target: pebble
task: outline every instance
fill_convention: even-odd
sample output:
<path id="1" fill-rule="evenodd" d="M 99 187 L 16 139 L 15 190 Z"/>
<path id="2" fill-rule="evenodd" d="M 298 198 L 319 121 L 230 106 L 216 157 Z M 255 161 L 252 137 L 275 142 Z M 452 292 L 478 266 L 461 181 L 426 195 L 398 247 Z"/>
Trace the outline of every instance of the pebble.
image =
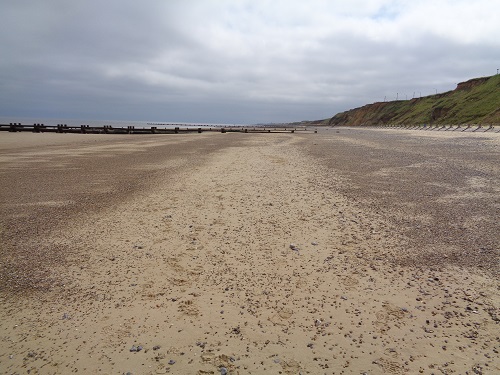
<path id="1" fill-rule="evenodd" d="M 220 370 L 221 375 L 227 375 L 228 372 L 226 368 L 225 367 L 221 367 Z"/>
<path id="2" fill-rule="evenodd" d="M 299 251 L 299 248 L 293 243 L 292 242 L 289 246 L 291 250 L 295 251 Z"/>
<path id="3" fill-rule="evenodd" d="M 169 360 L 168 364 L 171 365 L 175 364 L 176 362 L 177 361 L 170 359 L 172 360 Z"/>

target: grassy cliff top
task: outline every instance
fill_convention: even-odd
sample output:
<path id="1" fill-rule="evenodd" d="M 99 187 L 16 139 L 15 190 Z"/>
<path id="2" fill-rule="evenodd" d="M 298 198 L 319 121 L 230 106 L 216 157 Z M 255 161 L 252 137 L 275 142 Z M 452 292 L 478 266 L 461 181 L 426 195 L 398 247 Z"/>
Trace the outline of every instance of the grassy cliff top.
<path id="1" fill-rule="evenodd" d="M 409 100 L 401 100 L 386 102 L 377 102 L 337 114 L 327 121 L 329 125 L 368 125 L 403 124 L 500 124 L 500 74 L 496 76 L 476 78 L 458 84 L 456 89 L 448 92 Z"/>

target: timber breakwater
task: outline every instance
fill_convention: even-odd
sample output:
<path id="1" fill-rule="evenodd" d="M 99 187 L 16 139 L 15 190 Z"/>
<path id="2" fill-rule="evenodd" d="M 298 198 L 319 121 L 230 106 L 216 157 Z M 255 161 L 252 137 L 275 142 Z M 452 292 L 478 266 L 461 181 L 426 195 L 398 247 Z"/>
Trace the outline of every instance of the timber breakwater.
<path id="1" fill-rule="evenodd" d="M 170 134 L 187 133 L 218 132 L 224 133 L 229 132 L 258 133 L 282 133 L 284 132 L 293 133 L 297 131 L 302 132 L 306 132 L 310 130 L 306 127 L 288 127 L 284 126 L 278 127 L 254 126 L 212 127 L 187 125 L 183 126 L 169 127 L 161 126 L 144 126 L 138 127 L 131 125 L 118 127 L 109 125 L 95 126 L 91 125 L 69 126 L 66 124 L 48 125 L 37 123 L 28 125 L 19 123 L 10 123 L 8 124 L 0 124 L 0 131 L 17 132 L 56 133 L 70 133 L 93 134 Z"/>

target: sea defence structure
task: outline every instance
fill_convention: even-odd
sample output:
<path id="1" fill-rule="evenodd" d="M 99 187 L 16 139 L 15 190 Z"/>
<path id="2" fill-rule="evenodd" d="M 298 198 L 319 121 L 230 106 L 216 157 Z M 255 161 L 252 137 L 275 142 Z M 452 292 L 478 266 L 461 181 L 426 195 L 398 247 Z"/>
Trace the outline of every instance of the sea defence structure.
<path id="1" fill-rule="evenodd" d="M 286 132 L 290 133 L 299 132 L 306 132 L 310 130 L 306 127 L 289 127 L 283 126 L 279 127 L 259 126 L 228 126 L 230 127 L 216 126 L 212 127 L 191 125 L 168 127 L 162 125 L 158 126 L 138 127 L 131 125 L 119 127 L 108 125 L 96 126 L 92 125 L 68 126 L 67 124 L 47 125 L 36 123 L 32 125 L 27 125 L 19 123 L 12 123 L 8 124 L 0 124 L 0 131 L 16 132 L 55 133 L 70 133 L 93 134 L 167 134 L 190 133 L 200 133 L 208 131 L 224 133 L 229 132 L 258 133 L 281 133 Z"/>

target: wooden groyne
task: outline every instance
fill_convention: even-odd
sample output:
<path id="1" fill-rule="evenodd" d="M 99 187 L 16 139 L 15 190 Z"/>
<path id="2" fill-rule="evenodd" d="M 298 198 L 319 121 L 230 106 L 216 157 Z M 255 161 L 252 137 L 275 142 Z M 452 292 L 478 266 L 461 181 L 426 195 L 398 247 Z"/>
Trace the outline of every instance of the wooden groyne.
<path id="1" fill-rule="evenodd" d="M 193 125 L 185 126 L 167 127 L 157 126 L 137 127 L 132 125 L 119 127 L 108 125 L 96 126 L 92 125 L 68 126 L 67 124 L 47 125 L 36 123 L 32 125 L 27 125 L 19 123 L 11 123 L 9 124 L 0 124 L 0 131 L 17 132 L 56 133 L 104 134 L 167 134 L 190 133 L 215 132 L 225 133 L 230 132 L 257 133 L 285 133 L 306 132 L 309 130 L 305 127 L 286 127 L 244 126 L 224 127 L 220 126 L 214 127 L 210 127 L 206 125 L 194 126 Z"/>

